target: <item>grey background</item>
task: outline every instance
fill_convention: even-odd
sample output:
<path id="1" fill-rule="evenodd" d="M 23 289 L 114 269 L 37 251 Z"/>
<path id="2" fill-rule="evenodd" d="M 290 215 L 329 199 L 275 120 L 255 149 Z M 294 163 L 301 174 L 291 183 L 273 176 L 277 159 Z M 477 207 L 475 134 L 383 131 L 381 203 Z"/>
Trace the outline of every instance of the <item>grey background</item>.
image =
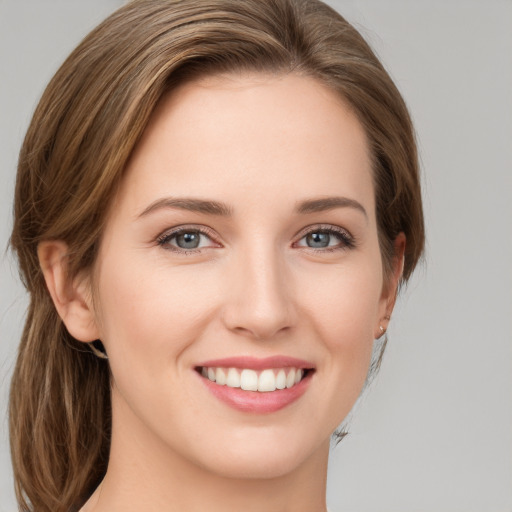
<path id="1" fill-rule="evenodd" d="M 424 176 L 424 194 L 428 241 L 426 260 L 399 301 L 390 332 L 390 343 L 380 376 L 357 408 L 349 437 L 331 453 L 327 500 L 334 511 L 373 512 L 512 512 L 512 141 L 512 0 L 330 0 L 331 4 L 356 25 L 376 50 L 406 98 L 417 126 Z M 17 153 L 33 110 L 45 85 L 64 58 L 91 28 L 123 2 L 115 0 L 0 0 L 0 343 L 0 512 L 14 511 L 6 415 L 8 388 L 27 300 L 11 256 L 3 253 L 11 229 L 11 210 Z"/>

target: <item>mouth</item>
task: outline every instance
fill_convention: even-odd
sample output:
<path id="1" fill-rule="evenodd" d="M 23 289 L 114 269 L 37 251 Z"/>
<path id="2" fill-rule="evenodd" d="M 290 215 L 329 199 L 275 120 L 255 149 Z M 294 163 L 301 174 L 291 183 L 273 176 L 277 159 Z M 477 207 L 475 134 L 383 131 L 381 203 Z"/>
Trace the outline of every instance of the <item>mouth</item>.
<path id="1" fill-rule="evenodd" d="M 263 359 L 258 359 L 249 357 L 233 358 L 204 362 L 193 368 L 207 389 L 217 398 L 233 408 L 243 412 L 260 413 L 271 413 L 284 408 L 296 401 L 306 392 L 316 370 L 311 363 L 293 358 L 280 356 Z"/>
<path id="2" fill-rule="evenodd" d="M 223 367 L 202 366 L 194 368 L 203 377 L 219 386 L 226 386 L 232 388 L 239 388 L 245 391 L 250 391 L 264 393 L 293 388 L 314 371 L 312 368 L 297 368 L 293 367 L 273 368 L 269 368 L 261 370 L 256 370 L 249 368 Z"/>

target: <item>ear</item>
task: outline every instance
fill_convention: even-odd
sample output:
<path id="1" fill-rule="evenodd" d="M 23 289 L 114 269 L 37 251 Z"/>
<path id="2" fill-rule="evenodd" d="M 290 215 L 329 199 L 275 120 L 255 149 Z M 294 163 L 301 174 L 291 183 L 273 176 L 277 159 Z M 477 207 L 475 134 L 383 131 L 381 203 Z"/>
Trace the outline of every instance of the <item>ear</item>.
<path id="1" fill-rule="evenodd" d="M 67 273 L 68 255 L 68 245 L 61 241 L 45 241 L 38 244 L 38 258 L 49 291 L 57 311 L 70 334 L 79 341 L 90 342 L 100 338 L 92 305 L 89 279 L 82 276 L 70 280 Z"/>
<path id="2" fill-rule="evenodd" d="M 406 242 L 405 234 L 401 232 L 397 236 L 394 242 L 394 254 L 392 264 L 391 274 L 384 283 L 379 306 L 379 323 L 376 327 L 375 332 L 375 338 L 382 336 L 387 330 L 396 301 L 398 290 L 398 286 L 403 273 L 404 265 L 404 257 Z"/>

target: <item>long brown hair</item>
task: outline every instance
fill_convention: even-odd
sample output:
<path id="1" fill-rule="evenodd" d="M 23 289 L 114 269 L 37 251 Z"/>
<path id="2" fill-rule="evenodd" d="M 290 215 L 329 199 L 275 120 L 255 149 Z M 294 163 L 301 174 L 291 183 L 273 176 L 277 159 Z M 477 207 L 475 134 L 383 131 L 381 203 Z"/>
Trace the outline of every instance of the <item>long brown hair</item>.
<path id="1" fill-rule="evenodd" d="M 351 105 L 366 131 L 372 153 L 379 238 L 384 268 L 388 272 L 392 263 L 394 238 L 403 231 L 407 239 L 403 279 L 407 281 L 423 250 L 424 233 L 416 145 L 408 111 L 395 85 L 361 35 L 335 11 L 318 0 L 135 0 L 113 14 L 87 36 L 52 78 L 34 114 L 19 156 L 11 245 L 17 253 L 22 279 L 30 295 L 30 305 L 11 387 L 10 402 L 10 435 L 17 497 L 22 511 L 67 512 L 80 506 L 107 471 L 111 419 L 109 366 L 67 333 L 49 295 L 37 257 L 37 246 L 43 240 L 64 240 L 69 248 L 69 277 L 93 268 L 107 213 L 130 156 L 161 96 L 179 83 L 204 74 L 245 70 L 310 75 L 338 92 Z"/>

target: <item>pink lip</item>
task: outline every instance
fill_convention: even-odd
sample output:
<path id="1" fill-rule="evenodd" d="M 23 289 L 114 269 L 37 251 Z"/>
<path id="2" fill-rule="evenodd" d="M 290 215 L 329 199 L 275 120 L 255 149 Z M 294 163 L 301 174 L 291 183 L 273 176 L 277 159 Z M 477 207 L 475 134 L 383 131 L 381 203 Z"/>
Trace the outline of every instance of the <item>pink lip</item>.
<path id="1" fill-rule="evenodd" d="M 239 388 L 233 388 L 223 385 L 219 385 L 197 374 L 203 383 L 214 396 L 231 407 L 241 411 L 262 414 L 275 412 L 286 407 L 300 398 L 306 391 L 313 375 L 310 373 L 297 384 L 290 388 L 268 392 L 246 391 Z"/>
<path id="2" fill-rule="evenodd" d="M 244 356 L 240 357 L 234 357 L 211 360 L 199 363 L 197 367 L 231 368 L 260 370 L 276 368 L 286 368 L 291 367 L 305 369 L 313 369 L 314 365 L 310 362 L 292 357 L 284 356 L 275 356 L 264 358 L 256 358 L 248 356 Z"/>
<path id="3" fill-rule="evenodd" d="M 314 372 L 310 371 L 299 383 L 289 388 L 267 392 L 248 391 L 217 384 L 202 376 L 199 372 L 195 372 L 209 391 L 222 402 L 239 411 L 262 414 L 275 412 L 286 407 L 296 401 L 305 393 L 309 386 Z M 306 369 L 313 369 L 314 365 L 306 361 L 284 356 L 277 356 L 261 359 L 250 357 L 236 357 L 206 361 L 195 367 L 231 368 L 260 370 L 267 369 L 292 367 Z"/>

